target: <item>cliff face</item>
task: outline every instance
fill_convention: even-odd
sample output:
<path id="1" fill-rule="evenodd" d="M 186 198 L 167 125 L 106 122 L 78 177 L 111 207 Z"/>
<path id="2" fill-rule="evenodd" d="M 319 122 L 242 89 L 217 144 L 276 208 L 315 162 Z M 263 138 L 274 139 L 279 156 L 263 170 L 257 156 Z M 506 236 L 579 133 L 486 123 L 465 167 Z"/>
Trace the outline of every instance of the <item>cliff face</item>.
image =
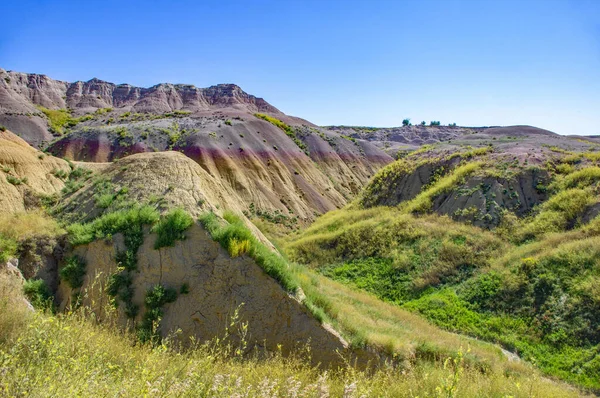
<path id="1" fill-rule="evenodd" d="M 265 100 L 246 93 L 235 84 L 221 84 L 205 88 L 199 88 L 192 85 L 162 83 L 148 88 L 143 88 L 125 84 L 118 85 L 95 78 L 85 82 L 79 81 L 72 83 L 54 80 L 44 75 L 21 73 L 0 69 L 0 76 L 3 80 L 0 84 L 0 99 L 3 112 L 28 113 L 37 111 L 35 104 L 51 109 L 60 109 L 71 108 L 73 111 L 83 113 L 101 108 L 124 108 L 131 111 L 161 113 L 177 110 L 188 110 L 193 112 L 229 107 L 249 112 L 281 113 L 278 109 L 269 104 Z"/>
<path id="2" fill-rule="evenodd" d="M 291 296 L 247 256 L 233 258 L 213 240 L 201 226 L 194 225 L 186 233 L 186 239 L 176 243 L 174 247 L 154 249 L 155 235 L 147 234 L 143 244 L 138 251 L 138 271 L 134 273 L 132 284 L 133 294 L 132 303 L 139 306 L 140 312 L 133 322 L 140 323 L 144 313 L 146 292 L 157 285 L 180 290 L 183 285 L 190 287 L 186 293 L 178 295 L 175 301 L 163 307 L 164 314 L 160 322 L 159 332 L 163 337 L 179 330 L 177 337 L 186 345 L 192 336 L 199 342 L 223 336 L 227 327 L 234 343 L 239 343 L 243 336 L 247 344 L 245 351 L 250 352 L 254 349 L 273 353 L 281 351 L 285 356 L 310 345 L 313 363 L 327 366 L 343 364 L 342 355 L 353 356 L 365 363 L 376 358 L 363 350 L 351 350 L 345 341 L 329 327 L 321 325 L 308 311 L 299 299 Z M 99 241 L 76 248 L 74 252 L 88 264 L 87 272 L 82 289 L 84 305 L 88 305 L 102 318 L 108 300 L 104 292 L 109 276 L 117 272 L 116 252 L 124 249 L 121 235 L 115 235 L 111 242 Z M 61 282 L 57 295 L 62 310 L 70 305 L 73 295 L 67 284 Z M 127 319 L 120 308 L 118 312 L 122 326 L 127 326 Z M 238 325 L 231 328 L 230 321 L 238 309 Z M 241 330 L 240 325 L 247 322 L 247 335 Z"/>

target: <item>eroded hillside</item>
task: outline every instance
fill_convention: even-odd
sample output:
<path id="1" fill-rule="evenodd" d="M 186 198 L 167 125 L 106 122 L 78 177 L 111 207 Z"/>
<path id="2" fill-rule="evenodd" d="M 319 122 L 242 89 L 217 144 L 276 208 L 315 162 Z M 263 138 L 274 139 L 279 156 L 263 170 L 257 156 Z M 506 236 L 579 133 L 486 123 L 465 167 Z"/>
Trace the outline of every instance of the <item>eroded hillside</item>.
<path id="1" fill-rule="evenodd" d="M 210 176 L 226 185 L 250 215 L 269 218 L 284 217 L 289 225 L 310 221 L 317 215 L 342 206 L 355 196 L 378 169 L 393 160 L 388 154 L 364 140 L 358 140 L 319 128 L 304 120 L 287 116 L 265 101 L 248 94 L 235 85 L 220 85 L 201 89 L 190 85 L 161 84 L 148 88 L 118 85 L 94 79 L 87 82 L 65 83 L 40 75 L 0 71 L 0 122 L 34 146 L 45 148 L 56 156 L 76 161 L 109 162 L 131 154 L 173 150 L 180 152 L 197 162 Z"/>

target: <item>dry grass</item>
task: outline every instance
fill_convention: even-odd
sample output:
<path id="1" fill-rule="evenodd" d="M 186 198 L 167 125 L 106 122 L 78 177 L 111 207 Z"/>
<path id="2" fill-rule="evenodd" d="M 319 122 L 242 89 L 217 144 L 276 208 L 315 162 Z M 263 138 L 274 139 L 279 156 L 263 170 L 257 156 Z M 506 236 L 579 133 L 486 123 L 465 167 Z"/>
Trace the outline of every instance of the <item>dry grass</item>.
<path id="1" fill-rule="evenodd" d="M 21 334 L 33 314 L 28 308 L 23 298 L 21 281 L 13 275 L 9 274 L 2 268 L 3 264 L 0 264 L 0 344 L 4 344 L 14 340 Z"/>
<path id="2" fill-rule="evenodd" d="M 267 359 L 237 356 L 226 338 L 217 342 L 196 345 L 193 350 L 181 351 L 171 348 L 168 342 L 156 347 L 135 345 L 133 336 L 120 332 L 109 324 L 94 324 L 81 312 L 56 317 L 42 314 L 23 319 L 18 328 L 19 333 L 0 341 L 0 395 L 45 397 L 66 396 L 91 397 L 157 397 L 162 396 L 193 397 L 372 397 L 509 397 L 577 397 L 576 391 L 541 378 L 532 372 L 521 372 L 522 366 L 516 365 L 517 373 L 483 372 L 469 365 L 469 353 L 466 345 L 442 361 L 430 362 L 415 361 L 412 366 L 401 369 L 386 367 L 367 373 L 348 367 L 326 371 L 311 366 L 301 358 L 284 358 L 276 352 Z M 403 319 L 406 324 L 399 329 L 389 328 L 390 334 L 406 328 L 415 331 L 426 331 L 438 336 L 433 328 L 421 329 L 422 322 L 412 315 Z M 374 305 L 374 315 L 385 317 L 377 301 L 366 301 L 364 305 Z M 454 349 L 462 338 L 455 337 L 448 341 Z M 6 330 L 6 317 L 0 317 L 0 330 Z M 375 323 L 370 325 L 382 330 L 389 327 L 386 322 L 379 326 Z M 345 297 L 364 301 L 347 292 Z M 7 311 L 14 316 L 14 306 Z"/>
<path id="3" fill-rule="evenodd" d="M 30 238 L 36 236 L 56 236 L 65 233 L 55 220 L 51 218 L 41 211 L 34 211 L 32 212 L 24 212 L 0 215 L 0 235 L 16 240 L 20 240 Z"/>

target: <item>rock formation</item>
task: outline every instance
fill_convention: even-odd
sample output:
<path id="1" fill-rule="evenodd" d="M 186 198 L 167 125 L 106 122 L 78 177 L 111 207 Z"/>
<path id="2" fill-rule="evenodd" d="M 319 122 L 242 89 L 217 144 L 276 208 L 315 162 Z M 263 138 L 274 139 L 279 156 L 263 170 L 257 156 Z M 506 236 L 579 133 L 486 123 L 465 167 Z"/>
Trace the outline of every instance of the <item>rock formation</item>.
<path id="1" fill-rule="evenodd" d="M 132 300 L 141 310 L 133 322 L 140 323 L 144 313 L 146 292 L 158 285 L 174 289 L 179 292 L 175 301 L 163 307 L 164 315 L 160 322 L 160 335 L 166 336 L 177 331 L 177 338 L 187 345 L 191 336 L 200 342 L 224 335 L 227 327 L 234 344 L 240 344 L 242 337 L 247 344 L 246 353 L 257 349 L 259 354 L 280 352 L 285 355 L 300 351 L 310 345 L 313 363 L 328 366 L 343 364 L 343 358 L 357 359 L 364 365 L 370 360 L 375 361 L 377 356 L 364 350 L 351 348 L 331 327 L 319 323 L 298 298 L 290 295 L 247 256 L 232 258 L 200 225 L 193 225 L 186 233 L 186 239 L 178 242 L 172 247 L 154 249 L 155 235 L 147 234 L 138 252 L 138 270 L 134 274 L 132 285 L 134 293 Z M 125 250 L 121 234 L 114 236 L 112 241 L 98 241 L 76 248 L 73 253 L 83 259 L 88 266 L 82 289 L 84 299 L 83 304 L 88 305 L 100 316 L 105 313 L 105 306 L 109 305 L 104 291 L 109 277 L 117 271 L 116 252 Z M 72 304 L 73 292 L 67 284 L 62 281 L 56 295 L 62 309 Z M 239 315 L 238 323 L 232 327 L 230 323 L 237 308 Z M 119 309 L 120 324 L 125 327 L 127 319 Z M 247 322 L 247 333 L 239 327 Z M 189 291 L 181 289 L 184 285 L 189 287 Z"/>

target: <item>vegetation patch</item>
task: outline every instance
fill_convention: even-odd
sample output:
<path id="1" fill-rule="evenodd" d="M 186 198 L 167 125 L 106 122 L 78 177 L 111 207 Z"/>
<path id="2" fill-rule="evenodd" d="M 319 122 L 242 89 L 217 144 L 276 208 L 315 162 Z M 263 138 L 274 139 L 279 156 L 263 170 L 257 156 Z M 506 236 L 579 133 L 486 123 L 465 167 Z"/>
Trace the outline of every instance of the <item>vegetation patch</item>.
<path id="1" fill-rule="evenodd" d="M 77 256 L 73 256 L 66 259 L 65 264 L 60 270 L 59 274 L 62 280 L 63 280 L 69 285 L 71 289 L 75 290 L 79 289 L 83 286 L 84 278 L 86 274 L 86 265 L 85 261 L 81 258 Z"/>
<path id="2" fill-rule="evenodd" d="M 185 232 L 194 222 L 192 217 L 188 213 L 181 209 L 174 209 L 169 212 L 153 227 L 152 231 L 157 234 L 157 238 L 154 247 L 156 249 L 173 246 L 176 240 L 185 240 Z"/>
<path id="3" fill-rule="evenodd" d="M 151 342 L 156 345 L 160 342 L 159 326 L 163 315 L 162 307 L 166 304 L 176 301 L 178 295 L 176 290 L 172 288 L 166 288 L 162 285 L 156 285 L 147 291 L 144 303 L 146 309 L 141 323 L 138 328 L 137 334 L 139 341 L 143 343 L 147 342 Z"/>
<path id="4" fill-rule="evenodd" d="M 19 178 L 12 175 L 7 175 L 6 177 L 6 181 L 11 184 L 15 186 L 24 185 L 22 184 L 27 184 L 28 180 L 28 178 L 27 177 Z"/>
<path id="5" fill-rule="evenodd" d="M 293 128 L 288 125 L 282 121 L 278 119 L 272 117 L 265 114 L 255 113 L 254 116 L 258 118 L 262 119 L 276 126 L 285 132 L 288 137 L 290 137 L 299 148 L 309 156 L 308 148 L 305 143 L 300 140 L 296 135 Z"/>
<path id="6" fill-rule="evenodd" d="M 85 121 L 92 119 L 94 117 L 91 115 L 85 115 L 81 117 L 77 118 L 72 117 L 70 111 L 66 109 L 61 109 L 55 110 L 46 108 L 41 106 L 36 107 L 47 117 L 49 125 L 49 130 L 54 134 L 60 136 L 64 134 L 65 130 L 70 127 L 73 127 L 79 123 Z"/>
<path id="7" fill-rule="evenodd" d="M 215 214 L 211 212 L 200 216 L 199 221 L 211 235 L 213 239 L 217 241 L 234 257 L 246 254 L 250 257 L 269 275 L 279 282 L 284 289 L 292 293 L 296 292 L 298 284 L 287 262 L 258 241 L 238 216 L 230 212 L 225 212 L 224 217 L 227 223 L 221 223 Z"/>
<path id="8" fill-rule="evenodd" d="M 28 301 L 32 304 L 34 308 L 42 310 L 52 308 L 52 304 L 53 298 L 52 294 L 50 290 L 46 284 L 42 279 L 32 279 L 25 282 L 23 286 L 23 292 Z"/>
<path id="9" fill-rule="evenodd" d="M 451 190 L 459 184 L 463 182 L 465 178 L 482 167 L 483 162 L 469 162 L 452 170 L 448 175 L 442 177 L 428 188 L 422 191 L 413 199 L 407 202 L 402 203 L 400 206 L 404 211 L 412 213 L 423 213 L 431 210 L 432 202 L 434 198 Z"/>
<path id="10" fill-rule="evenodd" d="M 534 239 L 518 245 L 505 241 L 494 233 L 454 222 L 447 218 L 433 215 L 412 216 L 396 208 L 345 209 L 325 214 L 300 235 L 288 239 L 284 246 L 290 258 L 312 266 L 327 277 L 369 292 L 381 299 L 419 313 L 442 328 L 499 344 L 542 369 L 546 373 L 596 391 L 600 390 L 597 376 L 600 372 L 596 358 L 600 343 L 600 302 L 598 273 L 600 261 L 600 218 L 596 218 L 586 226 L 565 231 L 564 220 L 573 220 L 590 201 L 589 187 L 565 189 L 540 206 L 539 214 L 517 226 L 521 228 L 537 223 L 544 226 Z M 350 335 L 360 335 L 368 331 L 350 331 Z M 512 241 L 515 232 L 507 234 Z M 310 290 L 303 282 L 304 291 Z"/>

